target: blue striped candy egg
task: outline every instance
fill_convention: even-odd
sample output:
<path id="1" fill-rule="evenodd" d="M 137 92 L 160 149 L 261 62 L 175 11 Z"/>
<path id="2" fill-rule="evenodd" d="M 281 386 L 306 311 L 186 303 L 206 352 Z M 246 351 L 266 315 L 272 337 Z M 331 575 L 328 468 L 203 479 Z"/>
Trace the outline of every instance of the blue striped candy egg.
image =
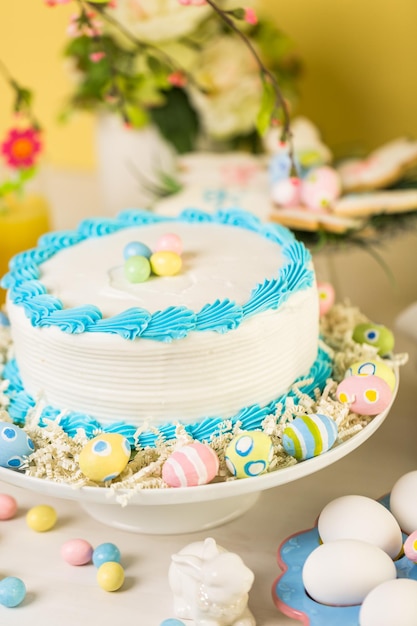
<path id="1" fill-rule="evenodd" d="M 266 471 L 273 457 L 273 448 L 271 438 L 261 431 L 243 431 L 228 444 L 225 454 L 225 459 L 227 467 L 232 475 L 238 478 L 244 478 L 257 476 Z"/>
<path id="2" fill-rule="evenodd" d="M 287 425 L 283 432 L 282 443 L 285 451 L 291 456 L 301 461 L 315 457 L 329 450 L 334 444 L 337 438 L 338 432 L 337 426 L 334 420 L 327 416 L 322 414 L 310 414 L 294 418 L 292 422 Z"/>
<path id="3" fill-rule="evenodd" d="M 0 466 L 18 471 L 26 461 L 28 456 L 33 453 L 35 449 L 33 441 L 21 427 L 9 422 L 0 422 Z"/>

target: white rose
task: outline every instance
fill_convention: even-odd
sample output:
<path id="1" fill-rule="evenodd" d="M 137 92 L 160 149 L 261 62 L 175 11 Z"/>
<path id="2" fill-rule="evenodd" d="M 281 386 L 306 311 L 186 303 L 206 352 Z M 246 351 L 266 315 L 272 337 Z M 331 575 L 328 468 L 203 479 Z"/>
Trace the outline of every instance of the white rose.
<path id="1" fill-rule="evenodd" d="M 118 0 L 115 8 L 109 9 L 109 13 L 132 34 L 141 41 L 156 42 L 184 36 L 192 32 L 212 11 L 210 5 L 192 6 L 183 6 L 176 0 Z"/>
<path id="2" fill-rule="evenodd" d="M 257 65 L 251 54 L 242 41 L 234 37 L 224 37 L 213 39 L 199 55 L 199 65 L 193 71 L 196 84 L 208 90 L 205 94 L 190 84 L 189 91 L 192 102 L 199 114 L 203 127 L 210 136 L 220 139 L 225 139 L 235 135 L 247 133 L 253 130 L 259 109 L 262 87 Z"/>

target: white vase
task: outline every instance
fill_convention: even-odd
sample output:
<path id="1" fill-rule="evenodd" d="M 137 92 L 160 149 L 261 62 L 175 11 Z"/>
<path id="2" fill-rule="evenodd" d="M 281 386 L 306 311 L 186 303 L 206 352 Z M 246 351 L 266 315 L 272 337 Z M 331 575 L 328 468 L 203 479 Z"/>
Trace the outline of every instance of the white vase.
<path id="1" fill-rule="evenodd" d="M 140 129 L 130 129 L 126 127 L 118 116 L 109 114 L 98 116 L 96 129 L 97 163 L 97 174 L 103 214 L 114 215 L 122 210 L 132 208 L 149 208 L 157 198 L 156 189 L 161 188 L 162 182 L 161 173 L 175 176 L 176 152 L 163 138 L 155 127 L 150 125 Z"/>

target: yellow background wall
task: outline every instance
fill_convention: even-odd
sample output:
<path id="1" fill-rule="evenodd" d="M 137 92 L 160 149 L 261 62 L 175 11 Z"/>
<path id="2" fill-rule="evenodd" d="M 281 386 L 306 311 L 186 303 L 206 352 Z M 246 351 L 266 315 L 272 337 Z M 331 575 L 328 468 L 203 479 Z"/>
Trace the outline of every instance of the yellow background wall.
<path id="1" fill-rule="evenodd" d="M 417 2 L 413 0 L 397 0 L 393 2 L 374 0 L 263 0 L 265 9 L 282 29 L 292 37 L 304 62 L 305 72 L 301 82 L 301 100 L 298 112 L 308 115 L 320 128 L 326 141 L 336 153 L 342 154 L 349 148 L 359 146 L 367 150 L 405 133 L 417 138 L 417 86 L 415 62 L 417 58 L 417 38 L 414 31 L 417 20 Z M 77 113 L 67 125 L 57 123 L 57 114 L 70 88 L 69 72 L 60 54 L 66 37 L 65 32 L 69 16 L 75 11 L 72 5 L 50 8 L 45 6 L 43 0 L 1 0 L 0 17 L 0 58 L 23 84 L 33 88 L 36 94 L 35 110 L 46 131 L 46 159 L 54 165 L 87 168 L 94 166 L 94 119 L 87 114 Z M 0 133 L 1 137 L 10 123 L 10 92 L 0 78 Z"/>

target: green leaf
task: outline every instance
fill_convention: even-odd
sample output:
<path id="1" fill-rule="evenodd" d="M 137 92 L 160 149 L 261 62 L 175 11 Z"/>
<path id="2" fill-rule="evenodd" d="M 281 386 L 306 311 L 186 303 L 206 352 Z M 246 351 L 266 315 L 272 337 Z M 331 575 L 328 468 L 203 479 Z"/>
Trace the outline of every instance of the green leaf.
<path id="1" fill-rule="evenodd" d="M 263 90 L 261 102 L 260 109 L 258 113 L 256 123 L 256 127 L 258 131 L 261 136 L 265 134 L 270 125 L 272 114 L 276 106 L 276 96 L 274 88 L 272 84 L 264 80 L 263 83 Z"/>
<path id="2" fill-rule="evenodd" d="M 132 103 L 127 103 L 124 107 L 124 112 L 126 116 L 129 123 L 135 128 L 140 128 L 144 126 L 149 122 L 149 118 L 147 112 L 142 108 Z"/>
<path id="3" fill-rule="evenodd" d="M 177 88 L 173 88 L 165 93 L 166 102 L 164 106 L 150 109 L 151 118 L 162 134 L 174 147 L 178 153 L 182 154 L 190 151 L 194 149 L 199 130 L 199 124 L 198 117 L 189 100 L 185 92 L 181 89 Z"/>

